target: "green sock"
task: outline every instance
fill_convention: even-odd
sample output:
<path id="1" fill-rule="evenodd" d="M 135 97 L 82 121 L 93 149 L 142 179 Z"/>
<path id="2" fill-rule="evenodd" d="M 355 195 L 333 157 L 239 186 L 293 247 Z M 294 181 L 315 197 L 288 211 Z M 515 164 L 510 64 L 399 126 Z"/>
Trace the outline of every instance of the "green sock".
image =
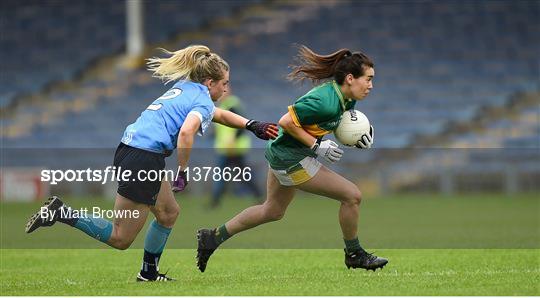
<path id="1" fill-rule="evenodd" d="M 229 234 L 224 224 L 215 230 L 215 240 L 217 243 L 219 245 L 231 237 L 232 235 Z"/>
<path id="2" fill-rule="evenodd" d="M 348 240 L 344 239 L 346 249 L 347 253 L 353 252 L 354 251 L 363 250 L 359 242 L 358 237 L 353 238 L 355 239 Z"/>

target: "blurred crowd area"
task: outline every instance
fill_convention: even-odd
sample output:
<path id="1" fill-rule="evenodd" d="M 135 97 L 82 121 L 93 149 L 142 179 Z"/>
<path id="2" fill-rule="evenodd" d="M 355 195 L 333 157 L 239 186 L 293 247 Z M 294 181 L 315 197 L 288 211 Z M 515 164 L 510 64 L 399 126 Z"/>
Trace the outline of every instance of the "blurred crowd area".
<path id="1" fill-rule="evenodd" d="M 374 60 L 376 73 L 373 92 L 355 107 L 368 116 L 376 131 L 374 149 L 366 152 L 347 150 L 342 162 L 334 167 L 364 188 L 376 192 L 423 189 L 448 193 L 471 189 L 506 192 L 537 191 L 540 174 L 540 1 L 453 1 L 349 1 L 189 0 L 181 1 L 143 1 L 145 49 L 138 61 L 159 54 L 158 47 L 176 50 L 191 44 L 205 44 L 228 61 L 231 67 L 231 85 L 242 100 L 248 117 L 276 122 L 294 100 L 310 88 L 310 84 L 294 85 L 285 79 L 297 50 L 294 44 L 304 44 L 319 53 L 330 53 L 342 47 L 364 52 Z M 152 77 L 142 63 L 126 63 L 126 2 L 114 0 L 89 1 L 47 0 L 5 0 L 0 3 L 0 48 L 2 60 L 0 90 L 3 184 L 8 169 L 33 167 L 78 168 L 108 164 L 126 126 L 133 122 L 149 103 L 169 88 Z M 208 136 L 197 139 L 195 146 L 206 151 L 196 157 L 199 164 L 214 164 L 213 138 Z M 262 149 L 265 142 L 253 139 L 253 148 L 248 155 L 260 172 L 261 186 L 266 172 Z"/>

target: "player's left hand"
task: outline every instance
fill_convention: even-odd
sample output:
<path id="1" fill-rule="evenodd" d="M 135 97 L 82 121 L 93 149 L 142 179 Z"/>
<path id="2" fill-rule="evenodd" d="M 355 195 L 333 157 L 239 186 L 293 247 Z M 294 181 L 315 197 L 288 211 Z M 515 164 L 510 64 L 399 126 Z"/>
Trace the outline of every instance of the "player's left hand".
<path id="1" fill-rule="evenodd" d="M 373 126 L 370 126 L 370 130 L 368 134 L 364 134 L 360 139 L 355 146 L 358 148 L 365 149 L 369 149 L 373 145 L 374 139 L 374 130 Z"/>
<path id="2" fill-rule="evenodd" d="M 172 187 L 172 191 L 176 193 L 184 190 L 188 183 L 188 181 L 186 177 L 186 172 L 185 170 L 183 171 L 179 171 L 175 180 L 173 183 Z"/>
<path id="3" fill-rule="evenodd" d="M 272 123 L 263 122 L 254 120 L 249 120 L 246 125 L 246 129 L 249 130 L 254 133 L 257 137 L 264 140 L 275 139 L 278 135 L 278 128 L 276 124 Z"/>

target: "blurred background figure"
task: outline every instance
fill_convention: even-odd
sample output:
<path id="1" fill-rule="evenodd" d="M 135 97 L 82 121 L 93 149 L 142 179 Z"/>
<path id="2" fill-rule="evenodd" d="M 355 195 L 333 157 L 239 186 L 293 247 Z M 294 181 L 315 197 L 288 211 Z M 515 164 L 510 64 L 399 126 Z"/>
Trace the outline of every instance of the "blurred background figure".
<path id="1" fill-rule="evenodd" d="M 250 136 L 244 133 L 240 130 L 232 129 L 226 126 L 215 124 L 215 140 L 214 145 L 217 155 L 217 162 L 216 166 L 223 170 L 225 167 L 232 169 L 236 167 L 242 169 L 249 167 L 251 168 L 251 173 L 253 173 L 254 168 L 247 164 L 246 159 L 251 147 L 251 141 Z M 241 182 L 227 181 L 224 179 L 219 179 L 213 184 L 212 195 L 209 207 L 214 208 L 219 206 L 223 197 L 226 192 L 227 184 L 231 184 L 231 186 L 236 186 L 239 184 L 246 187 L 253 196 L 256 201 L 262 201 L 262 196 L 261 192 L 254 179 L 244 180 L 242 178 Z M 224 97 L 220 100 L 219 107 L 226 110 L 243 115 L 244 111 L 240 98 L 233 94 L 230 86 L 228 90 L 224 95 Z"/>

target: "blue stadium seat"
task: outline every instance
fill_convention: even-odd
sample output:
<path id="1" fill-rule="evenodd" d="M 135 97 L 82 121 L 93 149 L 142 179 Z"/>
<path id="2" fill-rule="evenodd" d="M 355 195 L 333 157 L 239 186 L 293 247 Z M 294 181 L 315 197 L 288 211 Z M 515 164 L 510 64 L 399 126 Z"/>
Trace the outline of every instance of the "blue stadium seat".
<path id="1" fill-rule="evenodd" d="M 204 43 L 218 50 L 231 66 L 231 84 L 235 93 L 244 100 L 248 117 L 277 121 L 288 105 L 310 88 L 311 84 L 295 85 L 285 80 L 296 51 L 294 43 L 306 44 L 317 52 L 328 53 L 344 47 L 363 51 L 374 59 L 376 72 L 373 93 L 365 100 L 357 103 L 356 108 L 366 113 L 376 128 L 376 148 L 399 148 L 409 146 L 416 135 L 437 135 L 454 122 L 471 122 L 480 108 L 486 106 L 500 106 L 506 103 L 510 95 L 518 91 L 531 91 L 540 89 L 539 77 L 540 27 L 538 17 L 540 8 L 537 1 L 472 1 L 464 3 L 449 0 L 414 2 L 388 1 L 351 1 L 316 9 L 307 18 L 288 20 L 286 15 L 295 8 L 285 3 L 270 3 L 282 16 L 273 26 L 283 28 L 274 32 L 250 33 L 249 28 L 265 18 L 246 17 L 238 27 L 210 31 L 208 36 L 195 39 L 190 43 Z M 112 1 L 106 5 L 89 2 L 58 1 L 66 6 L 61 13 L 51 8 L 36 8 L 38 2 L 22 2 L 8 0 L 6 5 L 21 11 L 9 17 L 0 45 L 3 56 L 7 55 L 6 75 L 0 79 L 0 98 L 12 90 L 19 92 L 35 91 L 52 79 L 65 79 L 97 57 L 118 51 L 123 45 L 123 2 Z M 40 142 L 61 146 L 71 146 L 75 142 L 64 139 L 76 138 L 83 129 L 89 137 L 78 145 L 115 147 L 126 125 L 132 122 L 147 105 L 167 88 L 156 80 L 140 83 L 133 79 L 127 90 L 118 95 L 103 95 L 95 102 L 97 108 L 63 116 L 57 124 L 39 129 Z M 242 1 L 214 1 L 210 2 L 182 1 L 145 2 L 147 41 L 157 42 L 179 32 L 200 29 L 217 14 L 231 16 L 246 3 Z M 34 32 L 35 40 L 20 40 L 16 32 L 33 31 L 37 28 L 48 28 L 41 37 Z M 86 83 L 82 88 L 105 88 L 109 82 L 97 79 Z M 526 147 L 534 143 L 527 135 L 513 140 L 513 144 L 522 144 Z M 72 38 L 73 48 L 58 45 L 58 39 Z M 70 94 L 53 94 L 54 101 L 71 100 Z M 66 136 L 62 138 L 46 130 L 66 129 Z M 199 140 L 197 146 L 212 143 L 208 138 Z M 464 142 L 478 137 L 474 135 L 463 136 Z M 186 47 L 186 41 L 182 40 L 174 48 Z M 32 65 L 21 65 L 26 56 Z M 29 54 L 13 49 L 28 48 Z M 144 71 L 121 75 L 142 75 Z M 503 141 L 504 146 L 510 146 L 512 140 Z M 61 27 L 57 32 L 50 28 Z M 84 13 L 89 17 L 79 18 Z M 37 68 L 44 72 L 33 72 Z"/>

